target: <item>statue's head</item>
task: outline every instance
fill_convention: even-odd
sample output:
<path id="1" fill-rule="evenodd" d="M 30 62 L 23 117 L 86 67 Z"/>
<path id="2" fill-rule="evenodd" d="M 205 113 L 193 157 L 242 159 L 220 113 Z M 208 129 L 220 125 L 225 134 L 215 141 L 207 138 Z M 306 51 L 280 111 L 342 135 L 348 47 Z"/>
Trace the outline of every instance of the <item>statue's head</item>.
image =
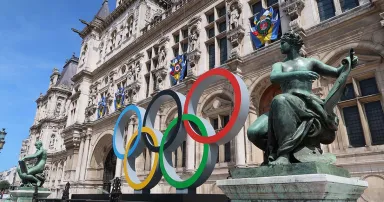
<path id="1" fill-rule="evenodd" d="M 38 150 L 39 149 L 42 147 L 42 142 L 41 141 L 37 141 L 35 144 L 35 146 Z"/>
<path id="2" fill-rule="evenodd" d="M 292 51 L 294 50 L 298 52 L 299 52 L 301 48 L 304 43 L 300 35 L 292 31 L 282 34 L 284 35 L 281 38 L 281 51 L 283 54 L 287 54 Z"/>

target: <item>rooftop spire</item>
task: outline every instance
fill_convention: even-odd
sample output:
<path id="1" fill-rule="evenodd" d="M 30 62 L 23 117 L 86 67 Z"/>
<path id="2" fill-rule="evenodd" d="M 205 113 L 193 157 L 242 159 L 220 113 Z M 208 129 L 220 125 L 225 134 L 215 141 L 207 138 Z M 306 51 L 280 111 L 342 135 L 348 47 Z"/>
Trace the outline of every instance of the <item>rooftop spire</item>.
<path id="1" fill-rule="evenodd" d="M 104 0 L 102 4 L 102 6 L 96 15 L 96 17 L 104 20 L 110 13 L 108 2 L 108 0 Z"/>

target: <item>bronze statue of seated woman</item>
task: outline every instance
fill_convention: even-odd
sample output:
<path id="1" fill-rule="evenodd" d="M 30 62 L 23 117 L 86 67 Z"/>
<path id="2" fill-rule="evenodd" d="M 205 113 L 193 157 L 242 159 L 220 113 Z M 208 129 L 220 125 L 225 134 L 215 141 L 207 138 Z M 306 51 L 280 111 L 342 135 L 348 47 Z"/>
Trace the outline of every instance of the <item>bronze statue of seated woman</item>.
<path id="1" fill-rule="evenodd" d="M 352 67 L 357 64 L 357 57 L 354 56 L 352 49 L 349 57 L 343 60 L 342 64 L 337 68 L 327 65 L 320 61 L 315 59 L 301 57 L 299 52 L 304 42 L 297 33 L 289 32 L 283 35 L 281 39 L 281 52 L 287 56 L 285 60 L 274 64 L 270 76 L 271 83 L 279 83 L 283 92 L 272 99 L 270 111 L 260 116 L 255 122 L 251 124 L 247 131 L 248 139 L 265 153 L 264 164 L 274 165 L 301 162 L 320 162 L 333 163 L 336 158 L 332 155 L 323 154 L 320 144 L 331 144 L 335 139 L 336 133 L 338 126 L 338 119 L 333 110 L 337 103 L 340 99 L 344 92 L 347 79 Z M 325 100 L 321 99 L 312 93 L 312 82 L 320 77 L 318 75 L 338 78 Z"/>
<path id="2" fill-rule="evenodd" d="M 46 161 L 47 157 L 47 152 L 42 146 L 42 142 L 38 140 L 35 144 L 36 149 L 37 149 L 36 153 L 29 156 L 27 156 L 23 158 L 19 161 L 19 166 L 17 170 L 19 176 L 22 181 L 22 185 L 21 186 L 31 187 L 32 186 L 36 186 L 41 187 L 43 184 L 45 180 L 44 174 L 43 174 Z M 37 159 L 35 165 L 31 167 L 27 168 L 25 161 L 31 160 L 33 159 Z"/>

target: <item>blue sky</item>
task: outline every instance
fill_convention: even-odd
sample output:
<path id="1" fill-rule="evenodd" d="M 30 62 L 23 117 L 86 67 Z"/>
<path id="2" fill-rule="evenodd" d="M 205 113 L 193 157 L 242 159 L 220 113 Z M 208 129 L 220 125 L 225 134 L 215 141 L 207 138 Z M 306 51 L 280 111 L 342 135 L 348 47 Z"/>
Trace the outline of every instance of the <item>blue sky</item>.
<path id="1" fill-rule="evenodd" d="M 6 128 L 7 134 L 4 147 L 0 154 L 0 171 L 5 170 L 17 165 L 18 158 L 20 151 L 22 140 L 28 137 L 30 128 L 33 122 L 36 110 L 36 105 L 35 101 L 38 97 L 40 92 L 45 93 L 49 84 L 49 77 L 52 71 L 55 66 L 61 70 L 66 59 L 70 58 L 73 52 L 78 56 L 80 51 L 81 39 L 77 34 L 71 31 L 72 27 L 81 30 L 84 25 L 79 22 L 79 18 L 83 19 L 87 21 L 91 21 L 104 0 L 22 0 L 18 1 L 12 0 L 1 0 L 0 13 L 1 13 L 0 22 L 0 93 L 1 101 L 0 128 Z M 115 1 L 111 0 L 109 2 L 111 10 L 115 7 Z"/>

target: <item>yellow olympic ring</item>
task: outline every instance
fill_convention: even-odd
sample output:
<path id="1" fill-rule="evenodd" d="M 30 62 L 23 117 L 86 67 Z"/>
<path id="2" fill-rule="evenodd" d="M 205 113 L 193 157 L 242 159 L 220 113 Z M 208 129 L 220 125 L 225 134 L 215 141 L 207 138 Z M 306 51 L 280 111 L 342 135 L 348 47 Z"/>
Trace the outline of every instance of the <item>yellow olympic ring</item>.
<path id="1" fill-rule="evenodd" d="M 130 139 L 126 147 L 126 151 L 125 152 L 123 161 L 125 177 L 128 184 L 130 186 L 135 190 L 141 190 L 145 188 L 153 177 L 157 169 L 156 168 L 158 165 L 159 157 L 159 153 L 154 153 L 154 161 L 152 165 L 152 167 L 149 174 L 145 180 L 139 183 L 137 183 L 130 179 L 129 174 L 128 176 L 127 162 L 128 152 L 132 142 L 138 135 L 138 131 L 135 131 L 133 135 Z M 152 138 L 154 146 L 159 146 L 159 144 L 155 134 L 154 131 L 147 127 L 143 127 L 142 130 L 143 133 L 147 133 Z"/>

